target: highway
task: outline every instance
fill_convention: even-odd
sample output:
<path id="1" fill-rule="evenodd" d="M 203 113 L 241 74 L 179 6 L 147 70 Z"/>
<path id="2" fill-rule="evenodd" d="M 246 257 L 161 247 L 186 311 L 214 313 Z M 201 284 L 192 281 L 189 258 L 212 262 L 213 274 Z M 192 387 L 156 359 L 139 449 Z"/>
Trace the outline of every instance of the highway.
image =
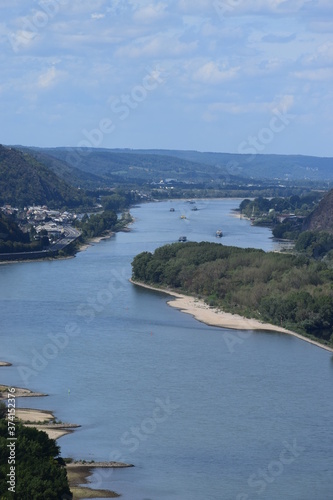
<path id="1" fill-rule="evenodd" d="M 57 251 L 61 250 L 74 241 L 81 235 L 81 232 L 69 225 L 65 225 L 64 228 L 64 232 L 63 236 L 52 245 L 51 244 L 48 250 L 53 251 Z"/>

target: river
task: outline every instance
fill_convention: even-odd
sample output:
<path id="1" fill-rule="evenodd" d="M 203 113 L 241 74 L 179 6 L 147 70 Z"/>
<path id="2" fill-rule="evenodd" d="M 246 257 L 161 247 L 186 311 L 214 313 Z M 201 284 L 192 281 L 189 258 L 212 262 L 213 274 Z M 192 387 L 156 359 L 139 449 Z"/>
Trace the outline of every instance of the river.
<path id="1" fill-rule="evenodd" d="M 93 473 L 93 486 L 112 489 L 122 494 L 122 500 L 282 500 L 327 500 L 332 498 L 333 484 L 332 428 L 333 400 L 333 366 L 331 353 L 290 336 L 276 333 L 238 332 L 206 326 L 166 304 L 167 295 L 143 289 L 130 284 L 131 262 L 136 254 L 177 240 L 181 234 L 194 241 L 217 241 L 224 244 L 278 250 L 280 245 L 272 240 L 270 229 L 251 226 L 248 221 L 233 217 L 230 210 L 238 206 L 239 200 L 201 200 L 196 202 L 197 211 L 193 211 L 193 204 L 181 200 L 172 202 L 150 203 L 131 209 L 135 220 L 130 232 L 120 233 L 77 254 L 74 259 L 0 265 L 1 359 L 13 363 L 13 367 L 1 368 L 1 382 L 47 393 L 49 397 L 20 399 L 19 405 L 52 410 L 60 421 L 82 424 L 81 428 L 59 440 L 63 456 L 89 460 L 120 460 L 135 464 L 134 468 Z M 225 234 L 221 240 L 215 238 L 217 228 Z M 238 341 L 230 343 L 231 333 Z"/>

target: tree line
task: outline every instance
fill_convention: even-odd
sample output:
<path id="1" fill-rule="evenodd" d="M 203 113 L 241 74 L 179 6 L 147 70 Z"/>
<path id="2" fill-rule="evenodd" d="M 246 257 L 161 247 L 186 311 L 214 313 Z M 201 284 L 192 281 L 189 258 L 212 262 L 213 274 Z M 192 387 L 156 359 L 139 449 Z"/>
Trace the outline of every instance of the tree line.
<path id="1" fill-rule="evenodd" d="M 23 232 L 13 217 L 14 216 L 7 216 L 0 212 L 0 253 L 9 253 L 24 252 L 39 251 L 49 246 L 49 240 L 45 231 L 38 240 L 34 240 L 32 232 Z"/>
<path id="2" fill-rule="evenodd" d="M 65 463 L 60 456 L 60 450 L 55 441 L 49 438 L 45 432 L 32 428 L 25 427 L 19 422 L 15 421 L 15 437 L 17 438 L 15 448 L 15 459 L 10 458 L 12 465 L 14 459 L 16 464 L 11 466 L 15 468 L 15 493 L 8 490 L 9 485 L 7 482 L 9 477 L 10 467 L 8 460 L 9 455 L 8 438 L 8 423 L 4 416 L 6 412 L 2 411 L 0 413 L 0 496 L 2 500 L 9 499 L 58 500 L 63 498 L 70 499 L 72 495 L 69 487 Z"/>
<path id="3" fill-rule="evenodd" d="M 169 288 L 202 298 L 211 306 L 219 307 L 226 311 L 272 323 L 318 339 L 327 344 L 333 344 L 333 291 L 332 287 L 333 271 L 324 261 L 316 261 L 304 255 L 279 254 L 250 248 L 246 249 L 205 242 L 188 242 L 168 245 L 158 248 L 154 253 L 144 252 L 136 256 L 132 263 L 132 279 L 164 288 Z"/>

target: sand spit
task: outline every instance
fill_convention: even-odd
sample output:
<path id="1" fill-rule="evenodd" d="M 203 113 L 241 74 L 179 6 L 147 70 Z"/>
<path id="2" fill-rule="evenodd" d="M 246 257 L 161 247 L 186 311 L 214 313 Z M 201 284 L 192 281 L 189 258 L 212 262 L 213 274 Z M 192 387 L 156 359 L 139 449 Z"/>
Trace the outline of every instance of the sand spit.
<path id="1" fill-rule="evenodd" d="M 168 305 L 177 309 L 184 313 L 189 314 L 199 321 L 211 326 L 239 330 L 255 330 L 272 331 L 284 333 L 291 335 L 333 353 L 333 349 L 316 341 L 303 336 L 300 334 L 272 324 L 260 322 L 259 320 L 246 318 L 239 315 L 225 312 L 215 308 L 212 308 L 203 301 L 197 298 L 174 292 L 167 289 L 159 288 L 130 280 L 135 285 L 163 293 L 170 294 L 173 298 L 167 301 Z"/>

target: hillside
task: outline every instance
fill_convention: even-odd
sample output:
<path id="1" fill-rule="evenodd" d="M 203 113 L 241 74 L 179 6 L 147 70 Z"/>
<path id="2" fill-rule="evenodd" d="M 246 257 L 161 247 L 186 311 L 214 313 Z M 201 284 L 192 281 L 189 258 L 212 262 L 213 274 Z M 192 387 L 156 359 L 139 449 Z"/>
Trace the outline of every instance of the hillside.
<path id="1" fill-rule="evenodd" d="M 53 172 L 30 155 L 13 148 L 5 147 L 0 144 L 0 205 L 7 204 L 20 207 L 33 204 L 40 205 L 46 204 L 50 207 L 73 207 L 81 205 L 85 201 L 82 193 L 57 177 Z"/>
<path id="2" fill-rule="evenodd" d="M 181 159 L 203 165 L 212 166 L 215 168 L 215 172 L 222 170 L 236 176 L 258 179 L 305 180 L 321 181 L 326 180 L 333 180 L 333 158 L 326 158 L 309 156 L 297 155 L 259 154 L 237 154 L 209 152 L 171 150 L 141 150 L 117 149 L 117 153 L 136 154 L 141 154 L 162 155 Z"/>
<path id="3" fill-rule="evenodd" d="M 321 201 L 317 207 L 306 219 L 304 223 L 303 229 L 310 231 L 324 231 L 328 233 L 333 234 L 333 190 L 331 190 Z"/>
<path id="4" fill-rule="evenodd" d="M 22 232 L 17 223 L 12 219 L 6 216 L 0 212 L 0 247 L 1 245 L 1 241 L 22 242 L 26 243 L 29 242 L 29 235 Z"/>
<path id="5" fill-rule="evenodd" d="M 154 154 L 145 153 L 145 151 L 125 150 L 93 149 L 85 151 L 75 148 L 46 148 L 41 151 L 46 154 L 82 171 L 104 179 L 105 185 L 111 186 L 115 184 L 141 184 L 159 183 L 161 179 L 172 179 L 182 183 L 213 185 L 219 182 L 237 185 L 246 185 L 247 180 L 239 176 L 231 174 L 222 165 L 218 168 L 214 165 L 210 165 L 168 155 L 158 151 Z"/>
<path id="6" fill-rule="evenodd" d="M 323 182 L 333 181 L 333 159 L 296 155 L 237 154 L 192 151 L 166 150 L 105 149 L 95 148 L 84 150 L 77 148 L 31 148 L 34 150 L 59 160 L 71 168 L 71 173 L 78 176 L 78 170 L 94 176 L 95 180 L 102 177 L 105 182 L 132 182 L 137 183 L 158 182 L 162 179 L 171 178 L 183 182 L 221 182 L 244 184 L 250 179 L 272 181 L 280 180 L 285 181 L 319 181 Z"/>
<path id="7" fill-rule="evenodd" d="M 29 154 L 33 157 L 40 163 L 41 163 L 47 167 L 56 175 L 61 179 L 74 187 L 79 187 L 88 189 L 105 186 L 105 181 L 103 178 L 88 172 L 86 172 L 70 165 L 64 161 L 56 157 L 51 154 L 47 154 L 42 148 L 30 148 L 21 146 L 17 146 L 16 149 Z"/>

